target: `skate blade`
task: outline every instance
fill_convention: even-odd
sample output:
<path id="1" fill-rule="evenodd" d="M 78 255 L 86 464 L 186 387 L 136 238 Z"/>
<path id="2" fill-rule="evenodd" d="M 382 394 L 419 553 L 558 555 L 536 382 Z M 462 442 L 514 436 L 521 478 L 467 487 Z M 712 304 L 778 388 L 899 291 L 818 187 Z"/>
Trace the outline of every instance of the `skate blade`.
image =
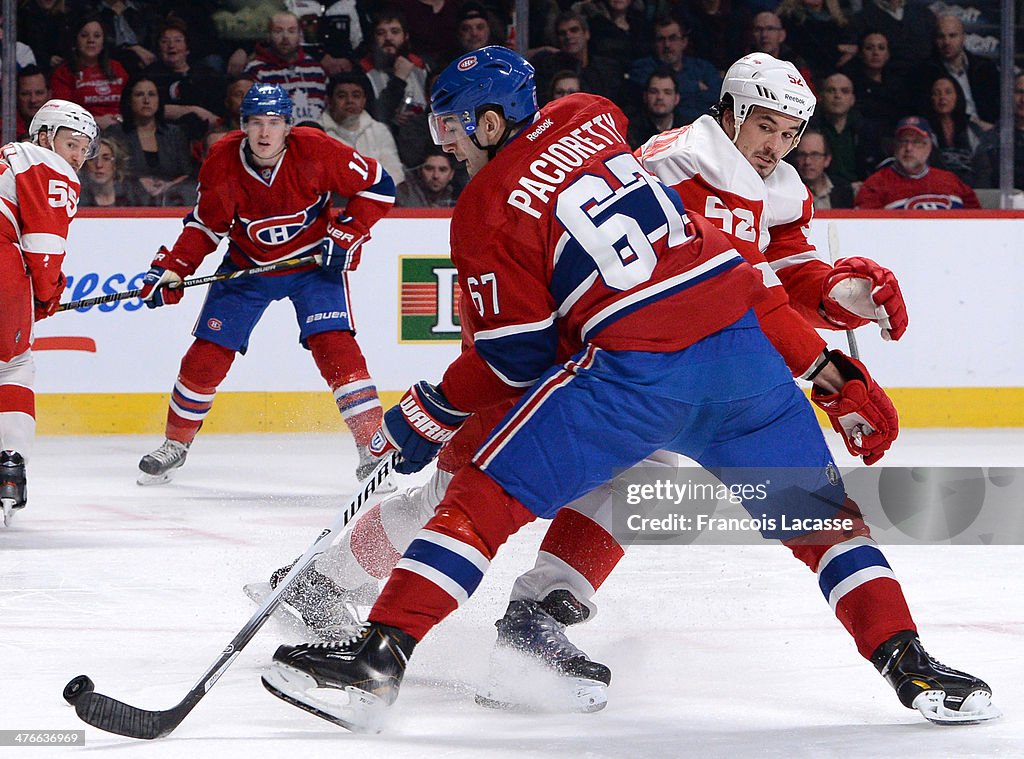
<path id="1" fill-rule="evenodd" d="M 320 687 L 313 676 L 275 661 L 262 678 L 262 683 L 269 692 L 281 699 L 316 716 L 356 733 L 374 734 L 381 732 L 388 707 L 382 699 L 357 687 L 349 686 L 342 689 Z"/>
<path id="2" fill-rule="evenodd" d="M 976 724 L 998 718 L 1002 715 L 1001 711 L 992 704 L 989 691 L 980 690 L 974 691 L 965 698 L 958 710 L 949 709 L 944 704 L 945 692 L 938 690 L 921 692 L 914 700 L 912 706 L 918 709 L 923 716 L 932 723 L 942 725 L 965 725 Z"/>
<path id="3" fill-rule="evenodd" d="M 475 701 L 480 706 L 524 713 L 590 713 L 599 711 L 607 705 L 607 685 L 597 680 L 568 676 L 558 672 L 535 658 L 504 646 L 496 646 L 492 652 L 487 686 L 477 691 Z"/>
<path id="4" fill-rule="evenodd" d="M 528 697 L 499 687 L 493 687 L 475 694 L 475 703 L 486 708 L 522 713 L 548 713 L 552 712 L 593 713 L 604 709 L 607 705 L 607 686 L 599 681 L 580 678 L 562 678 L 563 683 L 558 683 L 555 688 L 548 688 L 545 693 L 535 689 Z"/>
<path id="5" fill-rule="evenodd" d="M 172 478 L 172 474 L 173 470 L 161 474 L 155 475 L 148 474 L 140 471 L 137 480 L 137 484 L 141 486 L 161 485 L 170 482 Z"/>

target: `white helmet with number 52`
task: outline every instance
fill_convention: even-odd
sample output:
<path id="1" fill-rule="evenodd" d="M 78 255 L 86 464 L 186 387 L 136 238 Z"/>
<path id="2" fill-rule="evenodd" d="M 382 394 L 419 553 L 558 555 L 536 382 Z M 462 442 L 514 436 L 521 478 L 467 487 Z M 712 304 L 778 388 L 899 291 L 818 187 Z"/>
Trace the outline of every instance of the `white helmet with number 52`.
<path id="1" fill-rule="evenodd" d="M 736 61 L 728 70 L 723 81 L 721 97 L 731 96 L 737 135 L 742 124 L 754 106 L 759 106 L 802 120 L 801 135 L 814 111 L 817 99 L 793 63 L 777 59 L 766 53 L 751 53 Z"/>
<path id="2" fill-rule="evenodd" d="M 59 99 L 51 99 L 41 106 L 30 123 L 29 132 L 33 143 L 38 144 L 38 136 L 40 131 L 45 129 L 50 145 L 52 146 L 58 130 L 63 127 L 89 138 L 90 144 L 86 159 L 95 157 L 98 147 L 99 130 L 93 116 L 84 108 L 76 103 Z"/>

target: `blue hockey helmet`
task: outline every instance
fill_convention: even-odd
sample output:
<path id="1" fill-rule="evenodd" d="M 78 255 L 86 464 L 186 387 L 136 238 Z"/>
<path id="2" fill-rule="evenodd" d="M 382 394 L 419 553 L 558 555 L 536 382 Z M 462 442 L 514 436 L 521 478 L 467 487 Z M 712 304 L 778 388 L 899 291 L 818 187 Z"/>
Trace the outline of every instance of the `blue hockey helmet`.
<path id="1" fill-rule="evenodd" d="M 283 117 L 290 124 L 292 120 L 293 108 L 292 101 L 286 92 L 278 85 L 262 83 L 255 83 L 246 93 L 240 105 L 240 119 L 243 124 L 252 116 L 262 115 Z"/>
<path id="2" fill-rule="evenodd" d="M 538 109 L 533 66 L 517 53 L 502 46 L 488 46 L 462 56 L 447 66 L 438 77 L 432 89 L 430 127 L 434 142 L 439 145 L 449 144 L 464 134 L 471 136 L 476 132 L 478 109 L 487 106 L 500 107 L 506 120 L 511 123 L 518 123 L 531 117 Z"/>

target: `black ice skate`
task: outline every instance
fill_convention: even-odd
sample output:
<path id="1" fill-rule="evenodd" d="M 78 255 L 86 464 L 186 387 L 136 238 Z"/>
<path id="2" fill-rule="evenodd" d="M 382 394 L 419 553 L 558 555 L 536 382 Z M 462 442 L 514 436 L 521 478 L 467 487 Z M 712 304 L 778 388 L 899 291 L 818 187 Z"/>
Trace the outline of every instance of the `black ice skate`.
<path id="1" fill-rule="evenodd" d="M 396 700 L 408 660 L 416 644 L 416 639 L 396 628 L 370 623 L 346 641 L 280 646 L 275 653 L 272 666 L 262 679 L 264 686 L 274 695 L 317 716 L 355 732 L 373 733 L 380 732 L 387 709 Z"/>
<path id="2" fill-rule="evenodd" d="M 607 687 L 610 683 L 611 673 L 608 667 L 591 659 L 567 639 L 565 627 L 585 620 L 590 611 L 565 589 L 552 592 L 539 603 L 531 600 L 511 601 L 504 617 L 496 622 L 498 635 L 491 661 L 488 686 L 477 693 L 476 702 L 482 706 L 530 711 L 560 711 L 595 712 L 607 705 Z"/>
<path id="3" fill-rule="evenodd" d="M 370 582 L 352 589 L 345 589 L 311 564 L 296 580 L 282 598 L 278 608 L 281 613 L 274 616 L 297 631 L 301 636 L 313 638 L 323 641 L 335 641 L 347 639 L 357 632 L 365 623 L 366 617 L 378 594 L 378 588 L 376 582 Z M 274 571 L 268 583 L 252 583 L 244 586 L 244 590 L 251 599 L 259 603 L 282 581 L 295 562 Z"/>
<path id="4" fill-rule="evenodd" d="M 164 443 L 154 451 L 142 457 L 139 463 L 140 474 L 137 481 L 141 485 L 163 484 L 169 482 L 175 469 L 180 468 L 185 462 L 190 444 L 167 439 L 165 439 Z"/>
<path id="5" fill-rule="evenodd" d="M 27 486 L 24 460 L 21 454 L 14 451 L 1 451 L 0 456 L 0 505 L 2 505 L 2 520 L 0 527 L 9 525 L 15 512 L 23 508 L 27 501 Z"/>
<path id="6" fill-rule="evenodd" d="M 937 661 L 926 652 L 915 633 L 907 631 L 896 635 L 880 646 L 872 656 L 872 662 L 885 679 L 894 687 L 900 700 L 906 707 L 918 709 L 927 720 L 938 724 L 971 724 L 994 719 L 1002 714 L 991 704 L 991 688 L 983 681 L 971 675 L 951 668 Z"/>

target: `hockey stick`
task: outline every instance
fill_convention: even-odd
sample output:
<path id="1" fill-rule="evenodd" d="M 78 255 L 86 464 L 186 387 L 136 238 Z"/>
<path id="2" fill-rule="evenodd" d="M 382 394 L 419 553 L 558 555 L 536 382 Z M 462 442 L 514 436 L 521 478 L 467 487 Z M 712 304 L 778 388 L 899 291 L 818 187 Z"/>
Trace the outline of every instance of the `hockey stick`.
<path id="1" fill-rule="evenodd" d="M 834 265 L 840 254 L 840 246 L 837 225 L 831 220 L 828 225 L 828 242 L 830 262 Z M 847 328 L 846 332 L 850 354 L 852 358 L 859 360 L 859 351 L 856 338 L 853 330 Z"/>
<path id="2" fill-rule="evenodd" d="M 187 279 L 171 289 L 176 289 L 208 284 L 215 282 L 273 272 L 283 271 L 315 263 L 319 263 L 320 259 L 319 254 L 288 259 L 260 266 L 235 271 L 218 273 L 206 276 Z M 74 301 L 62 304 L 57 308 L 57 312 L 71 310 L 116 301 L 138 297 L 142 293 L 141 288 Z"/>
<path id="3" fill-rule="evenodd" d="M 106 731 L 134 738 L 153 739 L 167 735 L 174 730 L 213 686 L 247 644 L 270 617 L 284 595 L 302 571 L 308 567 L 316 557 L 324 552 L 333 540 L 360 512 L 377 489 L 392 472 L 399 457 L 398 452 L 392 452 L 389 456 L 382 458 L 372 473 L 361 484 L 361 490 L 337 516 L 331 525 L 323 530 L 282 580 L 263 601 L 250 619 L 227 645 L 217 659 L 203 674 L 181 702 L 168 710 L 152 711 L 132 706 L 95 692 L 93 681 L 86 675 L 77 676 L 68 683 L 63 692 L 63 697 L 74 706 L 78 717 L 88 724 Z"/>

